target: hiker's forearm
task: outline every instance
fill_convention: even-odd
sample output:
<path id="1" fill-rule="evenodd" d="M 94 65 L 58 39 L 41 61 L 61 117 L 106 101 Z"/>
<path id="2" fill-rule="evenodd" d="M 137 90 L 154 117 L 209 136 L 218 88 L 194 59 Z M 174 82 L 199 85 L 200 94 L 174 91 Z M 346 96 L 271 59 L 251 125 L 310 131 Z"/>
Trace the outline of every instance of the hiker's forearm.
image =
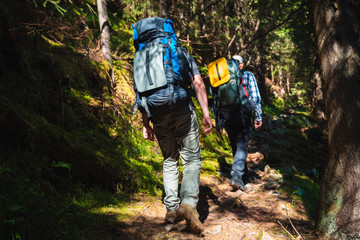
<path id="1" fill-rule="evenodd" d="M 197 98 L 201 107 L 203 114 L 204 117 L 209 117 L 208 103 L 206 90 L 205 85 L 200 75 L 195 75 L 193 82 Z"/>
<path id="2" fill-rule="evenodd" d="M 143 126 L 149 126 L 149 120 L 146 114 L 147 113 L 142 113 L 142 118 Z"/>

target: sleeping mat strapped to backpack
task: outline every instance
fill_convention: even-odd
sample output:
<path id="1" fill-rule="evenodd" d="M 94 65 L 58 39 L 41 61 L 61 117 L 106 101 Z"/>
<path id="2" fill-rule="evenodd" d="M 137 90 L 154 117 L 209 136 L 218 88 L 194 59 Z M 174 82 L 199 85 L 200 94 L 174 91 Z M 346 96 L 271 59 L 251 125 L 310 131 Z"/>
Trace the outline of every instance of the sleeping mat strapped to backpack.
<path id="1" fill-rule="evenodd" d="M 224 57 L 208 64 L 208 73 L 211 86 L 216 87 L 228 82 L 230 79 L 230 75 L 226 59 Z"/>

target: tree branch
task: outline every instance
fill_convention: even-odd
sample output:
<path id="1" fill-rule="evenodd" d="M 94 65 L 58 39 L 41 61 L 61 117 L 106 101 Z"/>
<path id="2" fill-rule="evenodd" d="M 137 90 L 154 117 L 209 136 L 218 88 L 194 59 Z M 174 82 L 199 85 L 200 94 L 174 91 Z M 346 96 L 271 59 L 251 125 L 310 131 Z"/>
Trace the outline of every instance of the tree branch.
<path id="1" fill-rule="evenodd" d="M 295 239 L 289 231 L 283 226 L 279 220 L 276 221 L 280 224 L 280 225 L 286 232 L 291 238 L 291 239 Z"/>
<path id="2" fill-rule="evenodd" d="M 205 9 L 200 9 L 194 13 L 190 18 L 189 16 L 188 22 L 191 22 L 195 16 L 199 15 L 200 13 L 201 15 L 201 12 L 205 11 L 212 7 L 214 5 L 219 4 L 217 3 L 221 2 L 221 0 L 218 0 L 216 1 L 212 3 L 211 3 L 204 8 Z"/>
<path id="3" fill-rule="evenodd" d="M 305 3 L 302 3 L 297 9 L 293 11 L 288 15 L 286 19 L 285 19 L 279 23 L 269 28 L 269 29 L 254 36 L 248 43 L 241 47 L 241 49 L 245 49 L 250 46 L 253 42 L 261 38 L 266 36 L 268 34 L 284 24 L 290 20 L 295 13 L 302 9 L 305 5 Z"/>
<path id="4" fill-rule="evenodd" d="M 231 46 L 235 40 L 236 36 L 237 36 L 237 32 L 240 28 L 242 24 L 242 22 L 240 22 L 240 24 L 236 27 L 235 32 L 232 38 L 226 48 L 224 52 L 227 52 L 228 50 Z M 246 19 L 251 11 L 247 11 L 247 12 L 245 16 L 244 18 L 243 16 L 243 20 Z M 254 1 L 253 1 L 248 5 L 251 7 Z"/>

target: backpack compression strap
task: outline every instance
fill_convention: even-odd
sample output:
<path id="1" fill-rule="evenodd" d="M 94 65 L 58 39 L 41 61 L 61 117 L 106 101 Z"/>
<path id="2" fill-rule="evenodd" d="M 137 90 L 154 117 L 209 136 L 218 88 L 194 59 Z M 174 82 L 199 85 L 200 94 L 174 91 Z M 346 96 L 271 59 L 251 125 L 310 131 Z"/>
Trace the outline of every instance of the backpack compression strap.
<path id="1" fill-rule="evenodd" d="M 164 23 L 164 30 L 167 36 L 167 37 L 162 40 L 166 40 L 168 48 L 166 48 L 168 52 L 168 57 L 167 54 L 164 58 L 165 61 L 164 64 L 168 63 L 171 67 L 172 71 L 172 75 L 171 82 L 167 83 L 169 84 L 170 96 L 169 104 L 170 106 L 175 104 L 176 103 L 176 99 L 174 97 L 174 87 L 175 83 L 174 79 L 177 71 L 178 74 L 179 72 L 179 62 L 176 53 L 177 38 L 174 29 L 173 23 L 170 19 L 166 19 Z"/>

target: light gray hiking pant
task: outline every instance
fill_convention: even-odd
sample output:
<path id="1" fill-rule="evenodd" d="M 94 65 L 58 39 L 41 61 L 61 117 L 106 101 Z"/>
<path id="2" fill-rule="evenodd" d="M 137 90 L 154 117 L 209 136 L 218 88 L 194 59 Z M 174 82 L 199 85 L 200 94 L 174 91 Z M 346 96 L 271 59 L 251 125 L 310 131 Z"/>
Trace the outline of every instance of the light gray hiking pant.
<path id="1" fill-rule="evenodd" d="M 185 203 L 196 208 L 198 201 L 200 172 L 201 166 L 201 156 L 199 136 L 199 126 L 195 111 L 186 106 L 175 111 L 161 116 L 153 117 L 153 124 L 155 133 L 164 158 L 163 169 L 163 177 L 165 196 L 164 203 L 168 211 L 176 210 L 179 206 L 180 202 Z M 182 182 L 180 190 L 180 199 L 178 193 L 179 175 L 178 166 L 179 154 L 181 158 L 184 169 L 183 172 Z"/>

